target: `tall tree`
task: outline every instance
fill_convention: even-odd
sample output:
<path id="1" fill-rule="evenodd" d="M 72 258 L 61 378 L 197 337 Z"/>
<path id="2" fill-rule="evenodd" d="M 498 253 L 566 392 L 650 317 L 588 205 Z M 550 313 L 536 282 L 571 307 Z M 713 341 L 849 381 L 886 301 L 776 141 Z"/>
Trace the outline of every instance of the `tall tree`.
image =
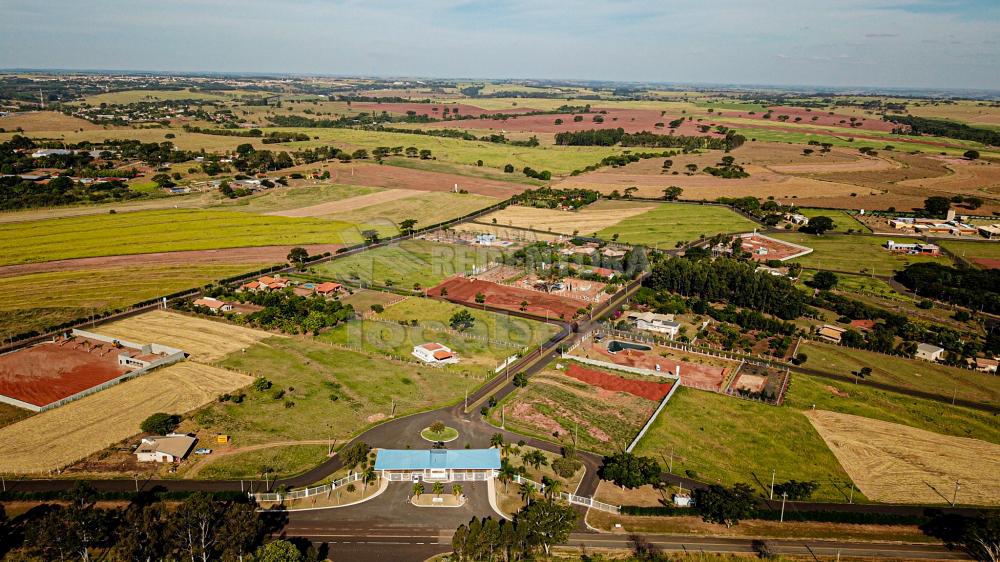
<path id="1" fill-rule="evenodd" d="M 697 489 L 694 493 L 694 500 L 704 521 L 712 523 L 724 524 L 728 528 L 751 516 L 755 508 L 755 500 L 753 491 L 748 484 L 739 483 L 729 488 L 714 483 L 707 488 Z"/>

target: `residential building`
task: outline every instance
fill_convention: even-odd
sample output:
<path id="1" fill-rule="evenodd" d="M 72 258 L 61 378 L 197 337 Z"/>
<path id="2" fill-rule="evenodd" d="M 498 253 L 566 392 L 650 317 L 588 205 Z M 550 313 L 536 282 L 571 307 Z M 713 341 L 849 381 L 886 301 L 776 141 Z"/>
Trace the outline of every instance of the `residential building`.
<path id="1" fill-rule="evenodd" d="M 940 249 L 936 244 L 918 243 L 905 243 L 903 244 L 897 243 L 892 240 L 888 240 L 884 246 L 891 252 L 915 255 L 940 256 Z"/>
<path id="2" fill-rule="evenodd" d="M 841 343 L 843 333 L 847 330 L 836 326 L 826 324 L 818 329 L 817 334 L 820 338 L 837 344 Z"/>
<path id="3" fill-rule="evenodd" d="M 392 481 L 485 481 L 496 477 L 501 465 L 500 450 L 495 448 L 488 449 L 441 449 L 419 450 L 380 449 L 377 454 L 374 470 L 380 473 L 380 477 Z"/>
<path id="4" fill-rule="evenodd" d="M 194 300 L 193 305 L 203 307 L 213 313 L 228 312 L 232 310 L 233 306 L 229 303 L 223 301 L 212 297 L 204 297 Z"/>
<path id="5" fill-rule="evenodd" d="M 991 224 L 991 225 L 978 226 L 978 233 L 985 238 L 989 239 L 1000 238 L 1000 224 Z"/>
<path id="6" fill-rule="evenodd" d="M 790 213 L 785 215 L 785 219 L 790 222 L 796 225 L 806 225 L 809 221 L 809 217 L 801 214 L 795 213 Z"/>
<path id="7" fill-rule="evenodd" d="M 864 319 L 858 319 L 850 322 L 849 326 L 855 329 L 866 332 L 870 331 L 874 328 L 875 322 L 874 320 Z"/>
<path id="8" fill-rule="evenodd" d="M 976 358 L 974 362 L 975 369 L 981 372 L 992 373 L 996 373 L 999 365 L 1000 365 L 1000 361 L 988 358 Z"/>
<path id="9" fill-rule="evenodd" d="M 915 356 L 916 358 L 934 362 L 941 360 L 945 351 L 943 348 L 934 345 L 923 343 L 918 344 Z"/>
<path id="10" fill-rule="evenodd" d="M 164 462 L 175 463 L 185 459 L 197 442 L 196 438 L 182 434 L 169 434 L 165 436 L 152 436 L 142 438 L 141 442 L 134 452 L 139 462 Z"/>
<path id="11" fill-rule="evenodd" d="M 488 233 L 483 233 L 475 235 L 475 243 L 479 245 L 487 246 L 491 246 L 496 243 L 496 235 Z"/>
<path id="12" fill-rule="evenodd" d="M 668 314 L 661 314 L 650 312 L 629 312 L 626 316 L 629 320 L 633 322 L 636 328 L 640 330 L 648 331 L 666 334 L 671 339 L 673 339 L 679 334 L 680 324 L 674 321 L 674 315 Z"/>
<path id="13" fill-rule="evenodd" d="M 324 282 L 316 285 L 315 290 L 318 295 L 325 296 L 330 296 L 335 294 L 340 291 L 342 287 L 340 284 L 331 282 Z"/>
<path id="14" fill-rule="evenodd" d="M 412 355 L 425 362 L 431 364 L 450 364 L 457 363 L 459 359 L 450 348 L 439 343 L 433 342 L 419 345 L 413 347 Z"/>

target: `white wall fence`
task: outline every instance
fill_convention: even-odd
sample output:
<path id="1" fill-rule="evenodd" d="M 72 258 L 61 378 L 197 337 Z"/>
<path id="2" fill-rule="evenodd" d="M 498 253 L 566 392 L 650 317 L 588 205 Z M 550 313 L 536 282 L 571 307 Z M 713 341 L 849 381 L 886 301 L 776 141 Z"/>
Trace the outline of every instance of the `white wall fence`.
<path id="1" fill-rule="evenodd" d="M 592 498 L 577 495 L 565 492 L 558 492 L 558 498 L 568 502 L 571 504 L 580 505 L 607 512 L 616 514 L 620 513 L 620 506 L 616 506 L 599 501 Z M 544 493 L 545 486 L 541 484 L 516 474 L 513 481 L 519 484 L 526 483 L 531 485 L 537 492 Z"/>
<path id="2" fill-rule="evenodd" d="M 280 503 L 287 500 L 295 500 L 324 495 L 328 498 L 334 490 L 360 480 L 363 478 L 363 473 L 357 472 L 329 484 L 281 493 L 253 493 L 249 495 L 259 503 Z"/>
<path id="3" fill-rule="evenodd" d="M 656 409 L 632 441 L 626 448 L 626 453 L 631 453 L 636 446 L 647 431 L 652 425 L 664 408 L 679 386 L 682 386 L 678 383 L 675 383 Z"/>
<path id="4" fill-rule="evenodd" d="M 680 379 L 675 373 L 668 371 L 659 371 L 609 362 L 563 353 L 560 357 L 567 359 L 608 369 L 642 375 L 653 376 L 675 380 Z"/>
<path id="5" fill-rule="evenodd" d="M 744 361 L 748 364 L 769 368 L 786 368 L 784 361 L 779 359 L 767 359 L 761 356 L 753 356 L 740 354 L 712 348 L 698 347 L 676 341 L 654 337 L 646 336 L 602 326 L 598 331 L 616 338 L 624 338 L 643 343 L 650 343 L 676 350 L 708 357 L 714 357 L 738 362 Z"/>
<path id="6" fill-rule="evenodd" d="M 414 482 L 418 480 L 446 481 L 450 482 L 463 481 L 475 482 L 476 481 L 485 481 L 494 476 L 492 473 L 480 471 L 460 471 L 448 474 L 446 478 L 438 479 L 431 478 L 430 476 L 421 472 L 389 472 L 386 476 L 388 481 L 395 482 Z"/>

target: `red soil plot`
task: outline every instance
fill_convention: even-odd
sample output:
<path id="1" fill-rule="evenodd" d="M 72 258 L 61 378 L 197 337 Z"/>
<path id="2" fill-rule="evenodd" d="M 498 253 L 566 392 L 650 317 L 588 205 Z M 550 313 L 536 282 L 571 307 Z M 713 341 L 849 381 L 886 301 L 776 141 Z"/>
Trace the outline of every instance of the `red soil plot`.
<path id="1" fill-rule="evenodd" d="M 741 246 L 743 251 L 751 254 L 753 260 L 760 262 L 766 262 L 770 260 L 784 260 L 801 253 L 804 249 L 795 245 L 788 244 L 778 240 L 758 235 L 746 235 L 741 238 Z"/>
<path id="2" fill-rule="evenodd" d="M 582 306 L 579 300 L 564 298 L 545 293 L 497 284 L 492 282 L 457 276 L 445 280 L 437 286 L 428 291 L 428 295 L 440 297 L 442 289 L 446 289 L 445 299 L 465 303 L 475 306 L 475 296 L 480 293 L 485 296 L 485 305 L 515 311 L 521 311 L 521 302 L 528 302 L 524 312 L 556 319 L 571 320 Z"/>
<path id="3" fill-rule="evenodd" d="M 1000 269 L 1000 260 L 991 258 L 972 258 L 971 261 L 975 264 L 985 269 Z"/>
<path id="4" fill-rule="evenodd" d="M 513 108 L 505 108 L 501 110 L 490 110 L 475 106 L 459 103 L 382 103 L 354 102 L 351 107 L 355 109 L 373 111 L 377 113 L 385 112 L 402 115 L 412 110 L 417 115 L 426 115 L 433 118 L 443 119 L 444 109 L 449 108 L 449 115 L 456 113 L 461 116 L 479 116 L 485 114 L 521 114 L 537 110 L 524 107 Z M 449 120 L 448 123 L 462 123 L 464 120 Z"/>
<path id="5" fill-rule="evenodd" d="M 575 115 L 571 114 L 550 114 L 519 116 L 507 119 L 479 119 L 442 121 L 421 126 L 427 128 L 453 128 L 483 130 L 502 130 L 514 132 L 552 133 L 599 129 L 610 129 L 621 128 L 630 134 L 645 131 L 661 134 L 672 134 L 690 136 L 723 136 L 714 130 L 714 125 L 707 119 L 700 122 L 685 120 L 678 128 L 671 130 L 666 125 L 679 116 L 661 116 L 660 111 L 635 109 L 606 109 L 607 114 L 591 113 Z M 706 133 L 701 132 L 699 126 L 711 126 L 713 130 Z M 596 122 L 592 119 L 596 116 L 600 116 L 604 122 Z M 581 121 L 574 121 L 576 116 L 584 117 Z M 657 123 L 662 123 L 663 127 L 656 127 Z M 560 124 L 555 123 L 556 119 L 561 120 Z"/>
<path id="6" fill-rule="evenodd" d="M 119 351 L 107 343 L 79 337 L 52 343 L 46 343 L 0 356 L 0 394 L 41 407 L 116 378 L 128 371 L 117 363 Z"/>
<path id="7" fill-rule="evenodd" d="M 657 355 L 652 351 L 643 351 L 627 349 L 614 353 L 609 352 L 603 343 L 597 343 L 592 341 L 581 346 L 586 346 L 585 355 L 591 355 L 596 359 L 607 361 L 620 365 L 656 370 L 666 373 L 675 373 L 680 366 L 680 381 L 683 386 L 714 391 L 720 391 L 724 382 L 729 369 L 710 365 L 706 365 L 676 360 Z"/>
<path id="8" fill-rule="evenodd" d="M 625 392 L 643 398 L 659 402 L 666 396 L 672 387 L 672 383 L 660 383 L 628 379 L 608 374 L 600 371 L 589 369 L 574 363 L 565 371 L 567 375 L 588 384 L 607 390 Z"/>

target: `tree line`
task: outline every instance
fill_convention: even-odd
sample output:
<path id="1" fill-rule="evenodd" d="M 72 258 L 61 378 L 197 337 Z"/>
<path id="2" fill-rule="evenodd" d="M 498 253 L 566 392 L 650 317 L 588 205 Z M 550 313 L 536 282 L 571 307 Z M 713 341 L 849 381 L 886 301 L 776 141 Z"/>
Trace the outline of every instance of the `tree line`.
<path id="1" fill-rule="evenodd" d="M 970 126 L 966 124 L 948 120 L 919 117 L 908 115 L 884 115 L 883 120 L 908 127 L 908 131 L 904 128 L 899 128 L 893 131 L 902 135 L 909 131 L 914 134 L 923 134 L 972 141 L 993 146 L 1000 146 L 1000 132 L 988 129 Z"/>
<path id="2" fill-rule="evenodd" d="M 710 149 L 731 150 L 740 146 L 745 142 L 746 138 L 731 130 L 723 137 L 671 135 L 662 135 L 644 131 L 639 133 L 627 133 L 621 127 L 612 129 L 599 129 L 570 132 L 563 132 L 555 134 L 555 141 L 556 145 L 577 146 L 636 146 L 658 148 Z"/>

